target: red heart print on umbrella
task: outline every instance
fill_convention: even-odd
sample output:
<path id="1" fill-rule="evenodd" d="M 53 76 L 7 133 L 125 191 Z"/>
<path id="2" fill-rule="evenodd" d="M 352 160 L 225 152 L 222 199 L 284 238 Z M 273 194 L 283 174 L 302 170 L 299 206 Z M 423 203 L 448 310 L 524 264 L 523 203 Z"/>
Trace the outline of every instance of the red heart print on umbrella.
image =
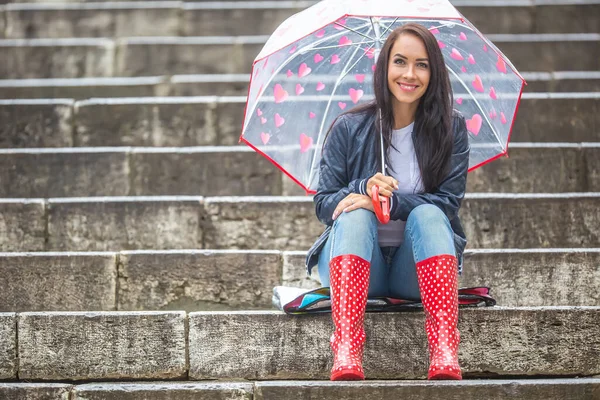
<path id="1" fill-rule="evenodd" d="M 474 114 L 472 118 L 466 121 L 467 130 L 477 136 L 481 128 L 482 124 L 482 119 L 481 115 L 477 114 Z"/>
<path id="2" fill-rule="evenodd" d="M 309 149 L 312 145 L 313 141 L 312 137 L 307 136 L 306 134 L 302 133 L 300 136 L 300 149 L 301 153 L 304 153 L 309 150 Z"/>
<path id="3" fill-rule="evenodd" d="M 274 93 L 275 103 L 282 103 L 287 99 L 289 95 L 287 91 L 285 91 L 281 85 L 282 84 L 276 84 L 274 88 Z"/>

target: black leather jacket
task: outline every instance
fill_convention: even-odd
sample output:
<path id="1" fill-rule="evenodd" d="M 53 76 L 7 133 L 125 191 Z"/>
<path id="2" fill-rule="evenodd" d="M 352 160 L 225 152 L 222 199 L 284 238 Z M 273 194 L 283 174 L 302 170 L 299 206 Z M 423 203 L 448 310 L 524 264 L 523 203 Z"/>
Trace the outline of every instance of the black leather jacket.
<path id="1" fill-rule="evenodd" d="M 308 275 L 317 263 L 319 254 L 328 237 L 333 223 L 332 216 L 338 203 L 352 192 L 366 195 L 366 181 L 380 170 L 380 162 L 378 156 L 380 152 L 378 136 L 371 133 L 376 116 L 363 113 L 342 115 L 335 123 L 325 143 L 321 160 L 318 190 L 314 197 L 317 218 L 326 225 L 326 229 L 309 250 L 306 259 L 306 264 Z M 422 204 L 433 204 L 440 208 L 449 219 L 454 233 L 454 240 L 459 262 L 462 268 L 462 256 L 466 243 L 466 238 L 458 216 L 458 212 L 465 194 L 470 150 L 466 125 L 464 117 L 455 111 L 452 123 L 454 138 L 454 146 L 448 175 L 433 193 L 407 194 L 399 194 L 395 192 L 390 200 L 390 219 L 406 221 L 410 212 L 416 207 Z"/>

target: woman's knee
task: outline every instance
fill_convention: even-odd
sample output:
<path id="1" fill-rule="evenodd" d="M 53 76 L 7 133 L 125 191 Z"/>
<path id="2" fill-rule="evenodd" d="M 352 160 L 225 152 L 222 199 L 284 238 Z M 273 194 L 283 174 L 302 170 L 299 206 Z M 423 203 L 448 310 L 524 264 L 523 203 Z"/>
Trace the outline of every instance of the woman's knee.
<path id="1" fill-rule="evenodd" d="M 376 226 L 377 221 L 374 213 L 370 211 L 365 209 L 360 208 L 349 212 L 342 212 L 337 218 L 334 223 L 334 226 L 343 226 L 343 227 L 360 229 L 363 228 L 369 228 L 372 226 Z"/>
<path id="2" fill-rule="evenodd" d="M 422 234 L 433 233 L 438 233 L 441 231 L 453 232 L 449 221 L 447 217 L 441 209 L 434 205 L 428 204 L 424 204 L 419 206 L 418 206 L 411 211 L 407 220 L 406 228 L 412 231 L 418 231 Z"/>

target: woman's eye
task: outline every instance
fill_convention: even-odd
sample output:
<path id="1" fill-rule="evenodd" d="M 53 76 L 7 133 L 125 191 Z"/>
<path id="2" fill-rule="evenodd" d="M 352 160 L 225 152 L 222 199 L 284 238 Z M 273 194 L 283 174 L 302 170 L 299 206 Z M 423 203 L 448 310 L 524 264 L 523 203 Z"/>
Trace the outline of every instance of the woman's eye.
<path id="1" fill-rule="evenodd" d="M 395 62 L 397 64 L 403 64 L 404 62 L 404 60 L 400 59 L 396 59 Z"/>
<path id="2" fill-rule="evenodd" d="M 428 65 L 425 63 L 419 63 L 418 65 L 423 68 L 428 68 Z"/>

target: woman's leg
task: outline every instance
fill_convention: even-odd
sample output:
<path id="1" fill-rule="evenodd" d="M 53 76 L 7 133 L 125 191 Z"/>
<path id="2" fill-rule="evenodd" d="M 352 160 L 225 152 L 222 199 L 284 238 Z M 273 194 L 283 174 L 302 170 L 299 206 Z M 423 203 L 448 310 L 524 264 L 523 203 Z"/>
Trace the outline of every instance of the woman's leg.
<path id="1" fill-rule="evenodd" d="M 364 379 L 364 372 L 362 368 L 363 349 L 366 337 L 364 330 L 364 319 L 371 268 L 381 268 L 375 263 L 371 263 L 374 250 L 380 251 L 377 245 L 377 221 L 375 215 L 367 210 L 359 209 L 346 213 L 341 213 L 334 223 L 328 242 L 322 252 L 319 262 L 319 274 L 323 283 L 329 281 L 331 299 L 332 317 L 335 328 L 330 341 L 334 356 L 333 367 L 331 373 L 331 380 L 357 380 Z M 320 260 L 322 256 L 325 260 L 329 259 L 328 265 Z M 374 279 L 379 280 L 375 272 Z"/>
<path id="2" fill-rule="evenodd" d="M 459 338 L 457 326 L 458 316 L 458 268 L 453 239 L 453 232 L 448 219 L 440 209 L 432 205 L 420 205 L 409 214 L 405 230 L 405 241 L 394 257 L 390 271 L 390 291 L 393 296 L 410 299 L 421 298 L 426 316 L 426 329 L 429 343 L 430 357 L 429 379 L 462 379 L 457 357 Z"/>

